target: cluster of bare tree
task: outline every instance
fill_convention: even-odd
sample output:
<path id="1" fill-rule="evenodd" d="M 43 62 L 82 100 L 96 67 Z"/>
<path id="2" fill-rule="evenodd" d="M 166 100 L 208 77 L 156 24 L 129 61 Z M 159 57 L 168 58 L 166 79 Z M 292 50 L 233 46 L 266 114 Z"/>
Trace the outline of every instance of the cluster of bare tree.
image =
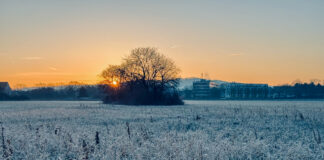
<path id="1" fill-rule="evenodd" d="M 133 104 L 147 104 L 152 105 L 159 104 L 163 105 L 174 104 L 183 104 L 178 95 L 177 88 L 179 81 L 179 75 L 180 71 L 173 61 L 160 53 L 154 48 L 137 48 L 132 50 L 130 55 L 123 59 L 123 62 L 119 65 L 111 65 L 100 74 L 105 79 L 103 83 L 107 84 L 107 97 L 104 102 L 110 103 Z"/>

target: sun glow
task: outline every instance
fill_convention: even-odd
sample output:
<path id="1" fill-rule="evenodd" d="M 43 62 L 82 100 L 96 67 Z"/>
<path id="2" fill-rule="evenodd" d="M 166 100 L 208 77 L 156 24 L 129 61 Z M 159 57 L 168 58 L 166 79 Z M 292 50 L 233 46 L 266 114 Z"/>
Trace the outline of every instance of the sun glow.
<path id="1" fill-rule="evenodd" d="M 118 84 L 116 83 L 118 82 L 114 81 L 111 83 L 116 86 Z"/>

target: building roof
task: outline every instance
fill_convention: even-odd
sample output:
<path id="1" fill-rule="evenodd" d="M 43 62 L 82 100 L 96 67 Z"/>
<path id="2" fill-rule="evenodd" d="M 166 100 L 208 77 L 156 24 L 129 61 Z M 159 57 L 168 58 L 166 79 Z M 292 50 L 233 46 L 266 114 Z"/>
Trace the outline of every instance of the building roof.
<path id="1" fill-rule="evenodd" d="M 8 88 L 10 89 L 10 87 L 8 82 L 0 82 L 0 91 L 5 89 L 9 89 Z"/>
<path id="2" fill-rule="evenodd" d="M 4 86 L 2 87 L 7 86 L 10 84 L 7 82 L 0 82 L 0 85 L 1 87 Z"/>

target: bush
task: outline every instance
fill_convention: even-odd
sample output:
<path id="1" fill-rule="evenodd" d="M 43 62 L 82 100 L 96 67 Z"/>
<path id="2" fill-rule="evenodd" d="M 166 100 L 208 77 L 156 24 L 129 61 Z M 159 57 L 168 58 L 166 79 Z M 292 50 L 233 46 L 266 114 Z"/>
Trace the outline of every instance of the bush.
<path id="1" fill-rule="evenodd" d="M 184 104 L 177 91 L 175 90 L 162 91 L 160 90 L 152 90 L 148 91 L 144 88 L 140 86 L 127 87 L 115 88 L 108 86 L 107 85 L 107 89 L 105 91 L 106 95 L 104 99 L 103 100 L 104 103 L 123 104 L 130 105 L 182 105 Z"/>

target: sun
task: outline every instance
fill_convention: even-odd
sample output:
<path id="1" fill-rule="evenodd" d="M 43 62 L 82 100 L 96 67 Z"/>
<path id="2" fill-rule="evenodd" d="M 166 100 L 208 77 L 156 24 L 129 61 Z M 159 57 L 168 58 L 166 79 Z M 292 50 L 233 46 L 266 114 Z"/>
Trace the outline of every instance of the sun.
<path id="1" fill-rule="evenodd" d="M 112 82 L 113 85 L 117 85 L 117 82 L 115 81 Z"/>

